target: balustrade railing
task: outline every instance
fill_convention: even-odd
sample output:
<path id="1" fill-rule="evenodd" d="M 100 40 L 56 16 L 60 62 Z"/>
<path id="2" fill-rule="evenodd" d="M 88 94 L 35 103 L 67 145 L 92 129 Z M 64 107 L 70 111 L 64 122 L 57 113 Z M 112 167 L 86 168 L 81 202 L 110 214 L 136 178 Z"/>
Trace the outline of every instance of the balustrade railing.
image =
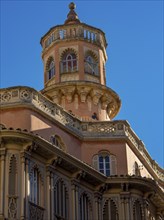
<path id="1" fill-rule="evenodd" d="M 151 158 L 146 149 L 144 144 L 137 136 L 131 128 L 127 121 L 123 120 L 113 121 L 94 121 L 96 122 L 90 121 L 83 121 L 79 118 L 74 115 L 70 114 L 64 110 L 61 106 L 55 104 L 46 98 L 40 93 L 33 89 L 28 87 L 13 87 L 6 89 L 0 89 L 0 100 L 1 108 L 16 105 L 16 106 L 21 105 L 26 105 L 28 102 L 28 107 L 31 103 L 31 106 L 41 110 L 43 112 L 58 121 L 66 127 L 82 137 L 95 138 L 97 137 L 116 138 L 124 137 L 128 139 L 143 157 L 156 174 L 160 179 L 164 179 L 163 171 L 155 161 Z"/>
<path id="2" fill-rule="evenodd" d="M 94 29 L 93 27 L 88 27 L 87 25 L 83 24 L 82 25 L 78 24 L 77 26 L 62 26 L 54 28 L 54 29 L 46 39 L 44 42 L 43 48 L 47 48 L 52 43 L 59 40 L 71 39 L 75 39 L 79 38 L 86 41 L 96 44 L 100 46 L 106 47 L 106 44 L 105 39 L 101 30 Z"/>
<path id="3" fill-rule="evenodd" d="M 29 202 L 29 219 L 32 220 L 39 220 L 37 219 L 42 220 L 43 220 L 44 214 L 44 208 L 41 207 L 31 202 Z"/>

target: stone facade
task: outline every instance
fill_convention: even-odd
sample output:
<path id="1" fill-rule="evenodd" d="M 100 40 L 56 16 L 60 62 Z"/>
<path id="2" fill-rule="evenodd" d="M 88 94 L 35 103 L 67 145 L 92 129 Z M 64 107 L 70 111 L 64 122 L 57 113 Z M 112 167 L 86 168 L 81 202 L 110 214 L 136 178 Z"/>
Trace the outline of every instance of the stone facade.
<path id="1" fill-rule="evenodd" d="M 164 171 L 150 156 L 143 143 L 134 132 L 126 120 L 111 120 L 119 111 L 121 104 L 119 97 L 112 89 L 106 87 L 105 76 L 105 63 L 107 59 L 106 50 L 107 45 L 105 35 L 101 30 L 80 22 L 75 10 L 75 5 L 71 3 L 69 12 L 65 23 L 54 27 L 41 38 L 41 44 L 43 48 L 42 54 L 45 80 L 44 89 L 39 92 L 32 88 L 26 87 L 13 87 L 0 90 L 1 111 L 0 124 L 0 219 L 12 219 L 69 220 L 164 220 Z"/>

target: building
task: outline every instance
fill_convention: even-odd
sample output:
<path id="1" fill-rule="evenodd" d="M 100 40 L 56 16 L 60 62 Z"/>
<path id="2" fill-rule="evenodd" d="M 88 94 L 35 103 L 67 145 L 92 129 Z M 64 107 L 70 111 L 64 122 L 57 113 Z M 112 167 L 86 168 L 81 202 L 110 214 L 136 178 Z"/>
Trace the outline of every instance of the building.
<path id="1" fill-rule="evenodd" d="M 0 148 L 0 219 L 18 219 L 71 220 L 164 220 L 164 177 L 163 170 L 151 158 L 144 145 L 134 132 L 127 121 L 113 119 L 119 111 L 121 104 L 119 97 L 114 91 L 106 86 L 105 64 L 107 59 L 106 49 L 107 45 L 104 32 L 80 21 L 75 11 L 75 3 L 70 3 L 67 18 L 63 25 L 54 26 L 41 38 L 42 52 L 42 57 L 44 65 L 44 89 L 40 91 L 27 87 L 13 87 L 1 89 L 0 93 L 1 97 Z"/>

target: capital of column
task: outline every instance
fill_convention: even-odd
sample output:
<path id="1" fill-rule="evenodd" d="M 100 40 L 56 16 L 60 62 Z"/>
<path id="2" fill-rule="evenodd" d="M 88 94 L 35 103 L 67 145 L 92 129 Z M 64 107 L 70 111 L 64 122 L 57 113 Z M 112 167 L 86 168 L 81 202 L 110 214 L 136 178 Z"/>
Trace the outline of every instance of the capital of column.
<path id="1" fill-rule="evenodd" d="M 100 202 L 101 199 L 102 201 L 102 193 L 101 193 L 97 191 L 95 192 L 94 193 L 94 198 L 96 202 Z"/>
<path id="2" fill-rule="evenodd" d="M 4 159 L 5 161 L 6 149 L 7 148 L 2 148 L 0 150 L 0 154 L 2 162 Z"/>
<path id="3" fill-rule="evenodd" d="M 25 151 L 21 151 L 20 153 L 21 163 L 25 163 L 25 158 L 26 160 L 25 154 L 26 156 Z"/>
<path id="4" fill-rule="evenodd" d="M 76 179 L 72 179 L 71 182 L 71 189 L 77 191 L 79 186 L 79 184 L 77 180 Z"/>

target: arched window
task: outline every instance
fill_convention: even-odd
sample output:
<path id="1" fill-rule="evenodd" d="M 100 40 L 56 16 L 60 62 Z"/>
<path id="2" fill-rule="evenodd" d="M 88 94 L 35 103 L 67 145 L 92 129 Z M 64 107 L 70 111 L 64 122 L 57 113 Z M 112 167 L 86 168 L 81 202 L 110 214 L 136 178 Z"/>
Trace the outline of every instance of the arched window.
<path id="1" fill-rule="evenodd" d="M 141 176 L 140 169 L 137 162 L 135 162 L 134 165 L 134 174 L 137 176 Z"/>
<path id="2" fill-rule="evenodd" d="M 104 206 L 103 213 L 103 220 L 109 220 L 107 219 L 116 220 L 120 219 L 118 217 L 118 213 L 116 205 L 114 201 L 110 199 L 106 201 Z"/>
<path id="3" fill-rule="evenodd" d="M 31 174 L 30 172 L 30 202 L 31 202 L 37 205 L 41 205 L 41 201 L 43 190 L 42 182 L 41 179 L 41 175 L 37 167 L 35 167 L 32 170 Z"/>
<path id="4" fill-rule="evenodd" d="M 50 138 L 50 142 L 56 146 L 64 151 L 66 150 L 65 144 L 63 142 L 61 138 L 57 135 L 52 135 Z"/>
<path id="5" fill-rule="evenodd" d="M 92 215 L 91 206 L 89 199 L 86 193 L 83 193 L 80 198 L 80 220 L 88 220 L 92 219 Z"/>
<path id="6" fill-rule="evenodd" d="M 48 80 L 50 80 L 55 74 L 55 65 L 53 60 L 52 59 L 48 66 L 47 75 Z"/>
<path id="7" fill-rule="evenodd" d="M 69 211 L 68 206 L 68 196 L 67 189 L 62 179 L 60 179 L 60 181 L 59 179 L 55 185 L 54 190 L 54 219 L 62 219 L 67 220 L 68 218 Z"/>
<path id="8" fill-rule="evenodd" d="M 113 155 L 109 155 L 108 153 L 104 152 L 100 153 L 98 155 L 94 155 L 93 160 L 92 158 L 93 167 L 105 175 L 108 176 L 117 174 L 117 164 L 116 157 Z"/>
<path id="9" fill-rule="evenodd" d="M 77 71 L 78 67 L 77 63 L 77 59 L 76 55 L 73 51 L 69 51 L 65 53 L 62 58 L 61 63 L 61 73 L 64 73 L 73 72 Z"/>
<path id="10" fill-rule="evenodd" d="M 142 210 L 140 202 L 137 200 L 136 200 L 133 207 L 133 219 L 136 220 L 142 220 L 143 219 L 142 216 Z"/>
<path id="11" fill-rule="evenodd" d="M 93 74 L 94 75 L 98 75 L 98 65 L 96 61 L 92 56 L 88 55 L 87 57 L 86 55 L 85 62 L 85 73 Z"/>

